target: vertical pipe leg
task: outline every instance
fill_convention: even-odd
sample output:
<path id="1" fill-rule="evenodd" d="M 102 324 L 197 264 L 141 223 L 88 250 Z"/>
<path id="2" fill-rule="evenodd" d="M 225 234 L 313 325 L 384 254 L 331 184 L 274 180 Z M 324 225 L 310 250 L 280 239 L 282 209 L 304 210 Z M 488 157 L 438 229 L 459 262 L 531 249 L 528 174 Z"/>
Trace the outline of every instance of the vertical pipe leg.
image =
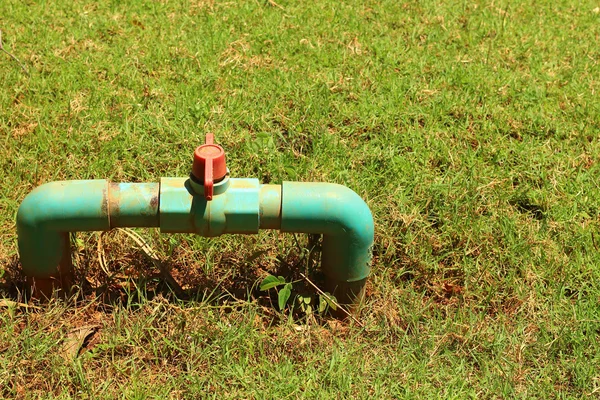
<path id="1" fill-rule="evenodd" d="M 27 281 L 33 297 L 41 299 L 48 299 L 52 297 L 55 291 L 60 295 L 69 296 L 74 281 L 73 276 L 73 269 L 70 245 L 70 236 L 69 232 L 60 233 L 62 243 L 61 245 L 63 249 L 61 258 L 56 273 L 47 277 L 36 277 L 28 276 Z"/>

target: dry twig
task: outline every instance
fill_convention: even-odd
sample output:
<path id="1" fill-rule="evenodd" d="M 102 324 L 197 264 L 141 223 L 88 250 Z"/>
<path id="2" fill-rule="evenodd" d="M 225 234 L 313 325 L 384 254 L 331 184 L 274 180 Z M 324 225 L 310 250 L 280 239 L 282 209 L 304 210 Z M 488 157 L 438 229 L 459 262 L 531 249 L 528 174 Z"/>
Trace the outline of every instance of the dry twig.
<path id="1" fill-rule="evenodd" d="M 97 247 L 98 261 L 102 270 L 110 279 L 111 275 L 107 267 L 105 251 L 104 253 L 104 247 L 102 243 L 102 239 L 103 235 L 107 232 L 103 232 L 98 236 Z"/>
<path id="2" fill-rule="evenodd" d="M 274 1 L 272 0 L 267 0 L 267 1 L 271 6 L 276 7 L 283 10 L 284 8 L 280 5 Z"/>
<path id="3" fill-rule="evenodd" d="M 2 51 L 15 60 L 21 67 L 26 74 L 29 75 L 29 73 L 27 69 L 23 63 L 14 55 L 5 49 L 3 45 L 2 36 L 2 32 L 0 29 L 0 50 Z"/>
<path id="4" fill-rule="evenodd" d="M 336 305 L 336 306 L 356 323 L 360 326 L 364 328 L 364 324 L 363 324 L 357 319 L 347 310 L 339 304 L 336 300 L 316 286 L 307 276 L 302 273 L 300 273 L 300 274 L 304 280 L 305 279 L 320 295 L 324 296 L 332 303 Z"/>
<path id="5" fill-rule="evenodd" d="M 141 249 L 148 257 L 151 260 L 155 267 L 159 269 L 163 277 L 172 288 L 176 291 L 179 296 L 183 291 L 182 287 L 179 285 L 171 275 L 169 271 L 165 268 L 156 252 L 148 245 L 142 237 L 132 230 L 125 228 L 121 229 L 121 231 L 128 235 L 135 242 L 139 245 Z"/>
<path id="6" fill-rule="evenodd" d="M 134 242 L 140 246 L 140 248 L 153 264 L 161 273 L 161 275 L 171 287 L 175 290 L 178 295 L 183 293 L 183 289 L 175 280 L 164 266 L 156 252 L 151 248 L 141 236 L 134 231 L 126 228 L 120 229 L 119 230 L 131 238 Z M 98 260 L 101 268 L 110 279 L 112 275 L 108 269 L 106 259 L 102 238 L 102 237 L 109 232 L 103 232 L 98 236 L 97 248 Z"/>

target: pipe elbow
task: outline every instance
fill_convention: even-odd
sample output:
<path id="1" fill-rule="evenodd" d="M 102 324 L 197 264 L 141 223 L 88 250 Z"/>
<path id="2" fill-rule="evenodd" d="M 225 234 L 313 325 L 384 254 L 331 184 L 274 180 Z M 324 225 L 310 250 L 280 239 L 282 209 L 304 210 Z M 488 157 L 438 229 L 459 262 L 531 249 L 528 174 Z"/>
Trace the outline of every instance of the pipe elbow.
<path id="1" fill-rule="evenodd" d="M 374 237 L 374 224 L 372 215 L 368 206 L 361 197 L 352 190 L 342 185 L 330 183 L 308 183 L 284 182 L 282 192 L 282 216 L 281 229 L 285 232 L 295 232 L 323 234 L 323 240 L 322 263 L 325 274 L 333 280 L 343 282 L 353 282 L 363 280 L 370 274 L 371 250 Z"/>
<path id="2" fill-rule="evenodd" d="M 46 277 L 55 273 L 62 257 L 62 251 L 66 245 L 64 236 L 51 229 L 52 218 L 49 218 L 47 204 L 57 203 L 56 197 L 62 182 L 51 182 L 39 186 L 27 195 L 20 205 L 17 214 L 17 230 L 20 259 L 25 275 L 30 276 Z M 43 253 L 43 258 L 37 255 Z"/>
<path id="3" fill-rule="evenodd" d="M 72 231 L 83 230 L 77 228 L 85 228 L 85 230 L 103 230 L 109 228 L 108 191 L 108 180 L 82 180 L 80 181 L 57 181 L 44 184 L 36 188 L 26 196 L 19 208 L 17 215 L 17 228 L 62 231 Z"/>
<path id="4" fill-rule="evenodd" d="M 88 230 L 107 230 L 109 225 L 107 193 L 109 183 L 105 180 L 91 180 L 89 181 L 61 181 L 46 183 L 36 188 L 26 196 L 21 204 L 17 213 L 17 228 L 19 251 L 22 266 L 25 275 L 43 277 L 55 274 L 58 266 L 69 247 L 68 232 L 82 230 L 77 227 L 84 226 Z"/>
<path id="5" fill-rule="evenodd" d="M 50 182 L 37 187 L 27 195 L 20 205 L 17 214 L 17 227 L 19 234 L 23 231 L 29 229 L 40 230 L 47 229 L 53 218 L 49 218 L 47 204 L 53 204 L 60 201 L 58 197 L 61 187 L 62 182 Z"/>
<path id="6" fill-rule="evenodd" d="M 327 184 L 327 194 L 323 202 L 323 207 L 328 216 L 327 221 L 333 235 L 342 236 L 357 246 L 370 247 L 372 244 L 374 236 L 374 221 L 370 209 L 364 200 L 355 192 L 351 189 L 345 186 L 337 184 Z"/>

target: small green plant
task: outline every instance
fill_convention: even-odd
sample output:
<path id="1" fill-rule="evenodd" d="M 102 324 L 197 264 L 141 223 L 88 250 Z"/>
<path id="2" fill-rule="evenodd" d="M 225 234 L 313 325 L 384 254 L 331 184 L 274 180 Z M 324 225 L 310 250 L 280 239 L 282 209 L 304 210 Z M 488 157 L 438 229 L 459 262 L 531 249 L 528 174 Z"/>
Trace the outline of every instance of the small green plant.
<path id="1" fill-rule="evenodd" d="M 260 291 L 267 291 L 271 289 L 276 288 L 283 286 L 281 289 L 277 289 L 278 293 L 278 303 L 279 309 L 283 311 L 291 295 L 292 287 L 292 283 L 286 282 L 285 278 L 281 276 L 275 277 L 277 276 L 269 275 L 262 282 L 260 286 Z"/>
<path id="2" fill-rule="evenodd" d="M 278 306 L 281 311 L 284 310 L 291 296 L 294 282 L 295 283 L 299 281 L 287 282 L 285 278 L 281 276 L 268 275 L 262 282 L 260 285 L 260 291 L 267 291 L 271 289 L 276 289 L 278 293 Z M 314 297 L 309 295 L 303 295 L 297 294 L 295 297 L 293 302 L 300 311 L 307 315 L 313 314 L 314 310 Z M 334 296 L 326 292 L 320 292 L 318 296 L 318 312 L 321 314 L 325 312 L 330 308 L 333 310 L 337 310 L 337 301 Z"/>

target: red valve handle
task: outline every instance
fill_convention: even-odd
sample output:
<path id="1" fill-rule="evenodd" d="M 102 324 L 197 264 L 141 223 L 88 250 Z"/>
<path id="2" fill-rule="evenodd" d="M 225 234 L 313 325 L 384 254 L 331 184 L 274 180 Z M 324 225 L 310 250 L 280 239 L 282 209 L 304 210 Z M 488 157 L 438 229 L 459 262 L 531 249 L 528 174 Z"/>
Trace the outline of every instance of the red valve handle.
<path id="1" fill-rule="evenodd" d="M 225 161 L 225 154 L 222 147 L 214 144 L 214 136 L 211 132 L 206 135 L 205 143 L 197 148 L 194 153 L 194 159 L 192 167 L 192 173 L 196 179 L 202 181 L 204 188 L 204 197 L 210 201 L 213 197 L 214 182 L 219 181 L 225 177 L 227 173 Z"/>

